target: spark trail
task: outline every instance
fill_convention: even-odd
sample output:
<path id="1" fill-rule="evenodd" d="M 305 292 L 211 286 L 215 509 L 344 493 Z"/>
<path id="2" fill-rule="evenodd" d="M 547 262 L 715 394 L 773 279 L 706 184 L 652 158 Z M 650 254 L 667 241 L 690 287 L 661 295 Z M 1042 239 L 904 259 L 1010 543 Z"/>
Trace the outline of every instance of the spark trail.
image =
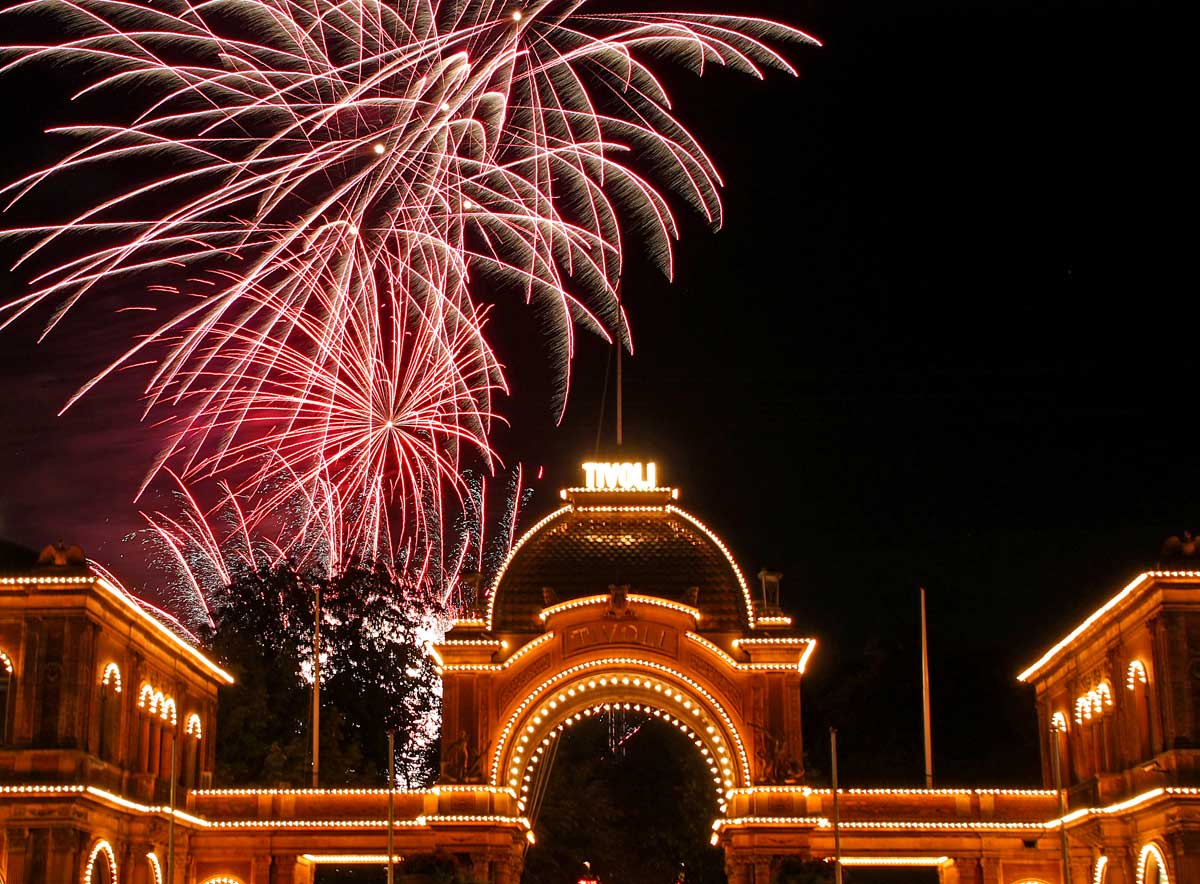
<path id="1" fill-rule="evenodd" d="M 127 309 L 151 307 L 159 323 L 132 342 L 75 396 L 122 368 L 146 369 L 145 406 L 171 426 L 170 439 L 146 481 L 170 466 L 183 483 L 215 478 L 247 509 L 246 524 L 260 527 L 285 503 L 306 502 L 305 531 L 319 526 L 338 548 L 332 561 L 381 556 L 434 541 L 444 499 L 463 500 L 462 470 L 468 459 L 491 467 L 492 397 L 507 388 L 487 336 L 487 299 L 514 295 L 536 309 L 552 331 L 559 414 L 565 406 L 578 327 L 630 348 L 629 333 L 617 291 L 627 240 L 634 239 L 669 277 L 677 226 L 671 203 L 679 200 L 720 226 L 719 176 L 711 160 L 677 117 L 653 65 L 668 58 L 699 73 L 714 63 L 760 77 L 767 67 L 795 73 L 775 44 L 817 41 L 794 28 L 760 19 L 716 14 L 587 13 L 585 0 L 534 0 L 528 3 L 340 0 L 31 0 L 7 11 L 54 17 L 60 26 L 49 41 L 0 47 L 0 72 L 43 62 L 70 66 L 81 78 L 80 96 L 109 95 L 128 113 L 124 120 L 61 127 L 76 145 L 67 155 L 0 190 L 10 206 L 50 181 L 69 182 L 105 169 L 124 169 L 115 191 L 53 223 L 13 228 L 30 289 L 0 309 L 0 329 L 34 308 L 51 308 L 47 331 L 89 296 L 120 290 Z"/>

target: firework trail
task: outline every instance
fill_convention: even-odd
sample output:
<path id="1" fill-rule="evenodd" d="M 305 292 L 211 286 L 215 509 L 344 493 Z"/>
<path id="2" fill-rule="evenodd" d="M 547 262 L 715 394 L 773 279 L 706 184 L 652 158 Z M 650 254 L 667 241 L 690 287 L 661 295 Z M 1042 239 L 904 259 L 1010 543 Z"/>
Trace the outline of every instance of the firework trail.
<path id="1" fill-rule="evenodd" d="M 208 601 L 246 574 L 268 572 L 282 566 L 319 579 L 337 579 L 352 563 L 342 560 L 341 522 L 336 518 L 314 519 L 314 506 L 299 489 L 300 500 L 288 502 L 280 508 L 281 516 L 271 524 L 255 523 L 251 509 L 226 485 L 221 485 L 221 495 L 214 506 L 203 508 L 192 488 L 171 472 L 175 485 L 166 509 L 142 511 L 148 528 L 143 537 L 159 570 L 184 578 L 172 582 L 170 602 L 194 630 L 213 625 Z M 496 539 L 484 535 L 488 506 L 486 477 L 468 473 L 464 478 L 468 502 L 457 521 L 437 537 L 407 547 L 392 558 L 379 557 L 374 561 L 387 567 L 394 586 L 406 588 L 429 611 L 438 612 L 447 623 L 479 603 L 474 593 L 487 582 L 491 572 L 482 575 L 474 566 L 485 561 L 483 550 L 488 545 L 487 568 L 494 570 L 509 551 L 502 541 L 507 527 L 498 528 Z M 530 500 L 529 489 L 521 488 L 517 466 L 495 517 L 503 527 L 513 522 Z M 96 563 L 90 563 L 96 572 L 127 593 L 117 579 Z M 182 631 L 187 627 L 166 615 Z"/>
<path id="2" fill-rule="evenodd" d="M 462 501 L 462 451 L 481 455 L 490 467 L 487 433 L 492 419 L 491 395 L 503 389 L 499 367 L 482 335 L 484 323 L 468 301 L 456 306 L 440 293 L 423 292 L 419 282 L 374 273 L 373 267 L 391 257 L 356 252 L 348 268 L 313 279 L 309 308 L 289 320 L 286 336 L 265 346 L 263 333 L 251 337 L 243 325 L 222 331 L 220 358 L 210 358 L 178 397 L 183 404 L 198 398 L 162 458 L 184 464 L 185 479 L 216 475 L 242 477 L 232 490 L 242 498 L 252 491 L 255 511 L 270 513 L 302 494 L 313 522 L 337 522 L 339 554 L 347 560 L 394 557 L 396 539 L 422 540 L 437 534 L 442 488 L 449 488 Z M 276 313 L 273 292 L 251 289 L 254 308 Z M 326 256 L 336 251 L 327 245 L 320 250 Z"/>
<path id="3" fill-rule="evenodd" d="M 556 406 L 565 408 L 577 325 L 629 347 L 630 340 L 617 291 L 626 239 L 633 237 L 669 276 L 677 227 L 667 196 L 673 194 L 719 226 L 718 172 L 676 116 L 651 63 L 666 56 L 696 71 L 716 63 L 760 77 L 766 67 L 795 73 L 771 43 L 814 40 L 796 29 L 759 19 L 709 14 L 587 14 L 584 0 L 534 0 L 528 3 L 337 0 L 127 0 L 34 0 L 9 10 L 57 16 L 63 26 L 53 41 L 0 48 L 0 72 L 39 62 L 75 65 L 85 83 L 79 95 L 115 95 L 132 114 L 126 122 L 62 127 L 78 145 L 61 160 L 0 190 L 10 205 L 51 179 L 68 181 L 104 169 L 132 170 L 133 183 L 60 222 L 7 231 L 24 245 L 17 264 L 33 268 L 30 290 L 0 309 L 0 329 L 35 307 L 54 307 L 47 330 L 91 292 L 130 291 L 160 319 L 77 394 L 121 368 L 147 365 L 146 409 L 163 412 L 172 437 L 149 477 L 173 464 L 179 478 L 218 477 L 245 512 L 247 529 L 259 530 L 284 503 L 306 502 L 302 536 L 316 531 L 340 546 L 332 562 L 428 547 L 441 530 L 446 482 L 461 504 L 464 456 L 491 462 L 492 395 L 505 389 L 501 369 L 487 341 L 483 292 L 519 296 L 549 321 L 559 381 Z"/>

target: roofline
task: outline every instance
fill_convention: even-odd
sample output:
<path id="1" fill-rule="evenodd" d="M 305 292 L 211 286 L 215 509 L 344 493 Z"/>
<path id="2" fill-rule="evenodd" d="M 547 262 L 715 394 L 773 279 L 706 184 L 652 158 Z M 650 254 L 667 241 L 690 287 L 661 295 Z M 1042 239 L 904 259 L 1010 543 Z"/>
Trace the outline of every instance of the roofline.
<path id="1" fill-rule="evenodd" d="M 718 535 L 697 518 L 689 513 L 674 505 L 666 505 L 667 512 L 681 516 L 703 532 L 717 547 L 722 553 L 731 567 L 742 591 L 745 606 L 748 625 L 751 630 L 756 626 L 753 600 L 741 569 L 728 548 Z"/>
<path id="2" fill-rule="evenodd" d="M 59 586 L 68 585 L 87 585 L 100 586 L 111 596 L 143 622 L 148 624 L 171 643 L 185 651 L 187 655 L 226 684 L 232 685 L 235 681 L 233 677 L 193 646 L 182 639 L 143 609 L 126 593 L 117 588 L 104 578 L 94 574 L 86 575 L 56 577 L 18 576 L 13 575 L 0 577 L 0 585 L 12 585 L 47 584 Z"/>
<path id="3" fill-rule="evenodd" d="M 511 548 L 501 567 L 498 571 L 492 585 L 492 590 L 488 598 L 488 605 L 486 619 L 486 630 L 490 632 L 493 628 L 495 603 L 503 577 L 518 551 L 538 532 L 553 520 L 574 510 L 574 506 L 568 503 L 544 517 L 529 528 Z"/>
<path id="4" fill-rule="evenodd" d="M 1065 649 L 1092 626 L 1148 582 L 1160 578 L 1200 578 L 1200 571 L 1189 570 L 1187 571 L 1151 571 L 1143 572 L 1133 579 L 1119 592 L 1091 614 L 1070 633 L 1048 650 L 1035 662 L 1017 676 L 1018 682 L 1027 682 L 1048 666 Z"/>

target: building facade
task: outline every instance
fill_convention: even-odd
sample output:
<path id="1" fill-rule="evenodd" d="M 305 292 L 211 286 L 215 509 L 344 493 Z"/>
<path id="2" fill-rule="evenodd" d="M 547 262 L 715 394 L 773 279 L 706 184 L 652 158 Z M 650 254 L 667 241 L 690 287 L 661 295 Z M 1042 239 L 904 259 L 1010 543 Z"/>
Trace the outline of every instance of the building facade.
<path id="1" fill-rule="evenodd" d="M 1026 789 L 844 789 L 837 795 L 806 782 L 800 732 L 803 673 L 818 643 L 778 608 L 778 575 L 763 571 L 754 589 L 717 533 L 679 506 L 677 490 L 658 486 L 642 465 L 592 464 L 586 487 L 565 489 L 562 504 L 519 539 L 489 591 L 486 608 L 461 618 L 432 650 L 443 674 L 443 759 L 438 786 L 388 795 L 385 789 L 266 789 L 211 783 L 217 692 L 231 677 L 140 601 L 88 569 L 80 551 L 49 548 L 40 556 L 0 562 L 0 883 L 162 884 L 171 869 L 172 884 L 304 884 L 322 864 L 383 863 L 391 837 L 393 856 L 452 855 L 477 881 L 516 884 L 525 851 L 536 835 L 530 803 L 552 766 L 554 742 L 573 724 L 617 706 L 655 716 L 684 733 L 709 767 L 720 810 L 711 839 L 724 850 L 731 884 L 770 884 L 792 860 L 827 859 L 839 848 L 845 866 L 933 867 L 946 884 L 1065 884 L 1120 884 L 1190 884 L 1200 875 L 1200 571 L 1150 572 L 1140 575 L 1019 676 L 1036 689 L 1044 779 Z"/>

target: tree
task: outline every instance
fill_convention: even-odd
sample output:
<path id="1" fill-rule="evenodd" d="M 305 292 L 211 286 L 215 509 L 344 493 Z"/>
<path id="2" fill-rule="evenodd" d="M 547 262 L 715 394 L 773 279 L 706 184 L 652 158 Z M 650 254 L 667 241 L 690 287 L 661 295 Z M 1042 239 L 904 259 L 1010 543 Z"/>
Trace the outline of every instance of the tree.
<path id="1" fill-rule="evenodd" d="M 675 881 L 682 862 L 688 884 L 724 884 L 723 853 L 709 844 L 712 822 L 718 812 L 712 778 L 695 747 L 676 730 L 649 716 L 622 716 L 616 724 L 619 746 L 614 752 L 612 722 L 607 716 L 595 716 L 571 727 L 559 740 L 545 793 L 534 824 L 538 842 L 527 851 L 523 878 L 525 882 L 576 881 L 584 860 L 589 860 L 601 884 L 650 884 Z"/>
<path id="2" fill-rule="evenodd" d="M 311 781 L 310 733 L 314 590 L 320 588 L 322 613 L 321 780 L 323 785 L 380 785 L 385 781 L 387 730 L 394 727 L 398 734 L 397 769 L 402 787 L 419 787 L 431 782 L 436 770 L 438 719 L 437 679 L 432 660 L 424 653 L 424 642 L 434 637 L 438 612 L 418 591 L 381 567 L 356 569 L 329 580 L 284 566 L 240 573 L 210 601 L 215 625 L 208 638 L 212 650 L 234 675 L 236 684 L 220 689 L 217 729 L 217 776 L 220 781 L 250 784 L 305 786 Z"/>

